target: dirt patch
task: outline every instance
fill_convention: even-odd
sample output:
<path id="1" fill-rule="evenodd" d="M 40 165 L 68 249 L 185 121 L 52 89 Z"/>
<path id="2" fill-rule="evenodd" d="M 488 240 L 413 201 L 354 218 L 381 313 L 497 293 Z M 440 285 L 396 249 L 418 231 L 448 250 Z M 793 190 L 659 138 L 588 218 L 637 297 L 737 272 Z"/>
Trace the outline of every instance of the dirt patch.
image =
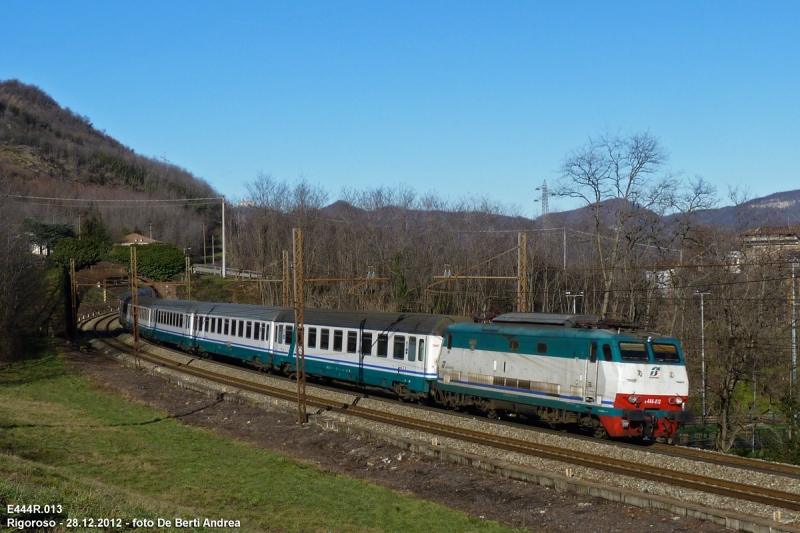
<path id="1" fill-rule="evenodd" d="M 510 526 L 537 532 L 636 533 L 643 531 L 662 533 L 681 531 L 711 533 L 731 530 L 712 523 L 673 515 L 663 511 L 648 510 L 511 480 L 470 468 L 443 462 L 400 450 L 383 442 L 326 431 L 315 425 L 297 426 L 295 413 L 267 411 L 215 400 L 202 394 L 176 387 L 157 377 L 130 369 L 101 354 L 64 351 L 74 367 L 104 389 L 168 413 L 185 424 L 208 429 L 231 438 L 284 454 L 339 474 L 368 481 L 418 498 L 432 501 L 474 516 L 494 520 Z"/>

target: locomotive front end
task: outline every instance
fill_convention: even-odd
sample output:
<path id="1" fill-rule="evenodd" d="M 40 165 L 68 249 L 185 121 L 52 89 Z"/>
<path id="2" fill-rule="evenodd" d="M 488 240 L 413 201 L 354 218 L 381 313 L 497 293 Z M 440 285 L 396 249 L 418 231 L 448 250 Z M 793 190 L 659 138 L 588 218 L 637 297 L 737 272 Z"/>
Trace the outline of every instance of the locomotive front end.
<path id="1" fill-rule="evenodd" d="M 614 415 L 599 417 L 610 437 L 635 437 L 647 439 L 672 439 L 681 425 L 691 417 L 686 408 L 688 397 L 688 380 L 682 352 L 676 339 L 649 336 L 645 339 L 628 342 L 620 341 L 617 345 L 619 357 L 617 384 L 613 402 Z"/>

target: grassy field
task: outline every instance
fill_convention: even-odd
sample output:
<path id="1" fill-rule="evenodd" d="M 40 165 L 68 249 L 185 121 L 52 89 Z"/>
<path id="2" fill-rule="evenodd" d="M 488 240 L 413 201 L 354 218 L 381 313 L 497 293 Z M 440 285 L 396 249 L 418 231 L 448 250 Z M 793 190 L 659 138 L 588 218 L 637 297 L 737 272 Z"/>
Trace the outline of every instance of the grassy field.
<path id="1" fill-rule="evenodd" d="M 232 442 L 214 434 L 182 425 L 160 413 L 97 390 L 86 380 L 70 371 L 61 356 L 50 355 L 38 360 L 19 363 L 0 372 L 0 531 L 8 524 L 7 504 L 60 504 L 63 512 L 50 515 L 58 521 L 107 518 L 122 519 L 123 529 L 134 529 L 133 519 L 152 519 L 152 530 L 158 530 L 157 519 L 200 519 L 201 527 L 191 529 L 201 531 L 204 519 L 240 520 L 242 531 L 363 532 L 383 531 L 402 532 L 491 532 L 510 531 L 495 523 L 471 518 L 438 505 L 404 496 L 363 482 L 339 476 L 248 445 Z"/>

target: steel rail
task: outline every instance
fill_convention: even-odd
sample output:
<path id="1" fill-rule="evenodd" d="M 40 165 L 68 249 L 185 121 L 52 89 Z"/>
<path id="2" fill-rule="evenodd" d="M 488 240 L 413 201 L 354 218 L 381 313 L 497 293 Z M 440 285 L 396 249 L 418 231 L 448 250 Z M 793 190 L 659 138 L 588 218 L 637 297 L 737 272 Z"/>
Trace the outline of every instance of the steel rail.
<path id="1" fill-rule="evenodd" d="M 772 475 L 780 475 L 800 479 L 800 467 L 795 465 L 758 460 L 734 455 L 730 455 L 684 446 L 678 447 L 671 445 L 657 443 L 652 445 L 651 449 L 655 450 L 660 454 L 689 459 L 722 466 L 746 469 Z"/>
<path id="2" fill-rule="evenodd" d="M 484 433 L 400 415 L 377 411 L 356 405 L 339 403 L 307 394 L 306 403 L 322 410 L 332 411 L 374 421 L 503 450 L 603 471 L 695 490 L 800 512 L 800 495 L 757 486 L 658 467 L 582 452 Z M 187 374 L 241 390 L 280 398 L 289 401 L 296 401 L 296 392 L 260 384 L 183 364 L 148 352 L 141 352 L 140 357 L 160 366 L 174 369 Z M 95 333 L 103 342 L 116 345 L 127 353 L 132 349 L 117 339 L 108 343 L 108 335 L 101 335 L 97 326 L 107 319 L 106 330 L 116 316 L 112 315 L 98 320 L 94 326 Z"/>

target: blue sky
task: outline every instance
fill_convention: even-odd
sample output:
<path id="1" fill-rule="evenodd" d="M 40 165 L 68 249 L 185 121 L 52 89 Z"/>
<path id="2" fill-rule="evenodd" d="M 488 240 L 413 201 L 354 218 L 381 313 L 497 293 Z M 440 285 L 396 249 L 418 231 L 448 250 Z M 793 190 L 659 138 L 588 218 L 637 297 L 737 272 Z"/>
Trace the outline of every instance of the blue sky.
<path id="1" fill-rule="evenodd" d="M 330 0 L 315 2 L 128 2 L 48 1 L 5 2 L 0 5 L 0 77 L 37 85 L 64 106 L 90 118 L 93 124 L 141 154 L 166 158 L 202 178 L 228 197 L 245 197 L 245 184 L 262 172 L 292 183 L 299 175 L 329 191 L 334 201 L 342 187 L 358 189 L 404 183 L 422 193 L 435 190 L 444 198 L 484 198 L 517 206 L 526 217 L 540 214 L 537 190 L 543 180 L 555 185 L 564 155 L 605 130 L 627 133 L 647 131 L 659 138 L 670 155 L 669 168 L 690 177 L 700 175 L 717 186 L 723 200 L 729 185 L 749 188 L 752 197 L 800 188 L 800 42 L 798 2 L 539 2 L 473 1 L 367 2 Z M 571 208 L 566 200 L 550 199 L 550 210 Z"/>

